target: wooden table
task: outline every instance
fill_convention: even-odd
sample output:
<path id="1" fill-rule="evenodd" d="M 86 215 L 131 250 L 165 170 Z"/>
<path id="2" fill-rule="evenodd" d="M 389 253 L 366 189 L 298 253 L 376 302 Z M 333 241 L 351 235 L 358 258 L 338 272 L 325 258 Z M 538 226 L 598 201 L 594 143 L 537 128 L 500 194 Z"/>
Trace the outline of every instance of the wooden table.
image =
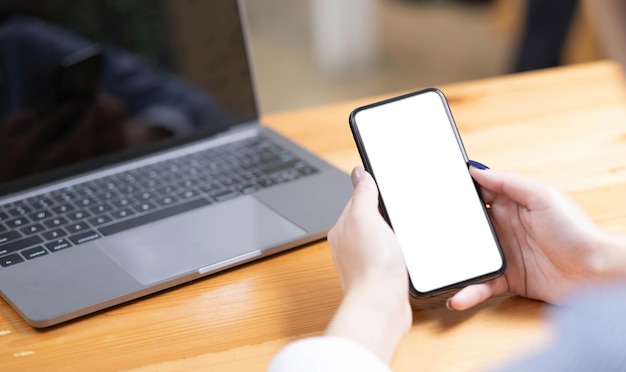
<path id="1" fill-rule="evenodd" d="M 326 242 L 322 241 L 87 317 L 80 320 L 42 331 L 31 328 L 5 302 L 0 302 L 0 370 L 121 370 L 136 369 L 155 370 L 263 371 L 276 352 L 287 343 L 298 338 L 322 333 L 342 295 Z M 588 64 L 450 85 L 440 87 L 448 97 L 469 156 L 496 168 L 510 169 L 553 184 L 571 194 L 603 228 L 626 234 L 626 97 L 620 68 L 608 61 Z M 409 335 L 403 339 L 392 363 L 394 370 L 460 371 L 477 370 L 516 357 L 550 340 L 550 328 L 542 318 L 547 305 L 513 296 L 494 298 L 474 310 L 458 313 L 435 306 L 414 311 L 414 324 Z M 293 138 L 347 172 L 360 161 L 347 125 L 348 114 L 354 107 L 383 97 L 365 99 L 267 116 L 268 125 Z"/>

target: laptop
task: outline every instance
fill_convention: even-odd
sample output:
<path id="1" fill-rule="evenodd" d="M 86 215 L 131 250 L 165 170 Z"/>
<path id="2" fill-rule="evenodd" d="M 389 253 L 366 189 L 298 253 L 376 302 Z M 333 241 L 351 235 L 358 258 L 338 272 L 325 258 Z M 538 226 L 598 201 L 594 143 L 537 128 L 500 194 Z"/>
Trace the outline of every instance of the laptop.
<path id="1" fill-rule="evenodd" d="M 260 123 L 245 35 L 244 9 L 238 0 L 205 1 L 95 1 L 71 2 L 71 6 L 31 8 L 26 11 L 0 9 L 1 100 L 0 115 L 0 291 L 3 298 L 33 327 L 48 327 L 326 237 L 352 192 L 348 175 Z"/>

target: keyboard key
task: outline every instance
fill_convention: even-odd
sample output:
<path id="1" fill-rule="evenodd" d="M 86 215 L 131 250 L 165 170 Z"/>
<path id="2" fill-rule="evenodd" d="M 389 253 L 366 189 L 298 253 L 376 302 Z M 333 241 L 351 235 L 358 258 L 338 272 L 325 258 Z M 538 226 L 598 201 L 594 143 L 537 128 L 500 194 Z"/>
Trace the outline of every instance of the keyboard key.
<path id="1" fill-rule="evenodd" d="M 222 176 L 224 177 L 220 177 L 220 184 L 221 182 L 222 186 L 225 186 L 229 188 L 233 186 L 237 183 L 237 180 L 234 178 L 230 176 Z"/>
<path id="2" fill-rule="evenodd" d="M 88 207 L 93 205 L 97 203 L 95 201 L 93 198 L 89 197 L 83 197 L 76 201 L 76 202 L 79 206 L 80 207 Z"/>
<path id="3" fill-rule="evenodd" d="M 135 195 L 136 199 L 141 201 L 145 201 L 150 200 L 154 198 L 154 194 L 151 192 L 145 191 Z"/>
<path id="4" fill-rule="evenodd" d="M 306 166 L 297 167 L 298 172 L 302 175 L 304 175 L 304 176 L 313 174 L 317 172 L 317 169 L 311 166 L 305 165 Z"/>
<path id="5" fill-rule="evenodd" d="M 284 170 L 291 169 L 300 161 L 297 159 L 290 159 L 285 161 L 281 160 L 274 161 L 268 164 L 264 164 L 260 166 L 260 169 L 267 174 L 271 174 L 279 172 Z"/>
<path id="6" fill-rule="evenodd" d="M 102 183 L 101 182 L 101 187 L 105 190 L 112 191 L 118 189 L 119 187 L 118 183 L 110 179 L 106 181 Z"/>
<path id="7" fill-rule="evenodd" d="M 87 221 L 93 226 L 97 226 L 105 224 L 113 221 L 112 218 L 111 218 L 106 215 L 102 215 Z"/>
<path id="8" fill-rule="evenodd" d="M 15 207 L 8 210 L 8 213 L 12 216 L 16 217 L 23 216 L 32 211 L 33 210 L 29 207 L 24 205 L 19 205 Z"/>
<path id="9" fill-rule="evenodd" d="M 75 192 L 67 190 L 59 190 L 61 191 L 54 192 L 52 195 L 53 199 L 60 203 L 65 203 L 77 199 L 78 196 Z"/>
<path id="10" fill-rule="evenodd" d="M 79 232 L 90 228 L 86 223 L 82 222 L 77 222 L 79 223 L 73 223 L 67 226 L 66 228 L 69 232 L 70 234 L 73 233 Z"/>
<path id="11" fill-rule="evenodd" d="M 89 185 L 91 186 L 84 186 L 79 188 L 78 190 L 78 194 L 82 196 L 90 197 L 94 195 L 98 192 L 98 189 L 93 185 Z"/>
<path id="12" fill-rule="evenodd" d="M 149 202 L 145 202 L 134 206 L 134 208 L 137 212 L 141 213 L 153 210 L 153 209 L 157 208 L 157 205 L 153 203 Z"/>
<path id="13" fill-rule="evenodd" d="M 235 191 L 225 190 L 226 191 L 222 191 L 212 194 L 211 195 L 212 198 L 217 201 L 220 202 L 232 199 L 238 196 L 240 194 L 239 193 Z"/>
<path id="14" fill-rule="evenodd" d="M 71 213 L 67 215 L 68 218 L 73 221 L 79 221 L 91 216 L 92 215 L 83 210 L 79 210 Z"/>
<path id="15" fill-rule="evenodd" d="M 198 190 L 187 190 L 183 192 L 178 194 L 177 196 L 181 199 L 190 199 L 195 197 L 200 194 Z"/>
<path id="16" fill-rule="evenodd" d="M 275 183 L 272 179 L 268 178 L 261 178 L 256 180 L 257 184 L 262 187 L 268 187 L 274 185 Z"/>
<path id="17" fill-rule="evenodd" d="M 140 185 L 147 189 L 153 189 L 159 186 L 160 182 L 156 179 L 147 179 L 147 180 L 140 182 Z"/>
<path id="18" fill-rule="evenodd" d="M 90 211 L 93 213 L 91 214 L 99 214 L 107 212 L 112 210 L 112 208 L 109 204 L 105 203 L 101 204 L 100 204 L 91 208 L 90 207 Z"/>
<path id="19" fill-rule="evenodd" d="M 29 235 L 42 232 L 45 229 L 43 225 L 39 224 L 35 224 L 28 226 L 21 229 L 19 230 L 25 235 Z"/>
<path id="20" fill-rule="evenodd" d="M 130 184 L 128 185 L 124 185 L 120 187 L 120 191 L 125 194 L 132 194 L 138 191 L 139 191 L 139 189 L 138 185 Z"/>
<path id="21" fill-rule="evenodd" d="M 38 196 L 33 198 L 29 198 L 29 206 L 34 210 L 45 209 L 49 208 L 54 204 L 52 200 L 46 197 Z"/>
<path id="22" fill-rule="evenodd" d="M 75 209 L 71 204 L 63 204 L 52 208 L 53 212 L 57 213 L 58 214 L 64 214 L 71 211 Z"/>
<path id="23" fill-rule="evenodd" d="M 177 200 L 175 197 L 171 196 L 167 196 L 157 199 L 156 201 L 159 205 L 164 206 L 169 205 L 173 203 Z"/>
<path id="24" fill-rule="evenodd" d="M 162 195 L 170 195 L 175 193 L 179 191 L 180 189 L 170 185 L 167 185 L 156 190 L 156 193 Z"/>
<path id="25" fill-rule="evenodd" d="M 238 190 L 243 194 L 249 194 L 257 191 L 259 189 L 251 185 L 244 185 Z"/>
<path id="26" fill-rule="evenodd" d="M 0 221 L 6 221 L 9 217 L 6 212 L 0 212 Z"/>
<path id="27" fill-rule="evenodd" d="M 25 250 L 26 251 L 21 252 L 23 256 L 27 259 L 32 259 L 48 254 L 48 253 L 43 247 L 39 246 L 34 248 L 33 248 Z"/>
<path id="28" fill-rule="evenodd" d="M 133 204 L 134 200 L 131 199 L 126 197 L 124 197 L 122 198 L 112 202 L 116 207 L 124 208 L 132 204 Z"/>
<path id="29" fill-rule="evenodd" d="M 0 235 L 0 244 L 3 244 L 12 241 L 16 240 L 22 237 L 22 236 L 19 232 L 15 231 L 10 231 Z"/>
<path id="30" fill-rule="evenodd" d="M 198 182 L 193 180 L 185 180 L 185 181 L 178 183 L 178 187 L 182 189 L 187 189 L 192 188 L 196 186 Z"/>
<path id="31" fill-rule="evenodd" d="M 13 254 L 8 256 L 2 257 L 0 259 L 0 266 L 5 267 L 6 267 L 19 263 L 24 262 L 24 258 L 23 258 L 18 254 Z"/>
<path id="32" fill-rule="evenodd" d="M 127 184 L 134 184 L 138 182 L 136 177 L 132 174 L 129 172 L 125 172 L 119 175 L 119 176 L 121 180 L 122 180 Z M 128 185 L 122 185 L 122 187 L 126 187 Z"/>
<path id="33" fill-rule="evenodd" d="M 101 193 L 96 195 L 96 199 L 103 200 L 111 200 L 119 197 L 120 196 L 117 192 L 111 191 L 105 191 Z"/>
<path id="34" fill-rule="evenodd" d="M 70 241 L 76 245 L 85 243 L 91 241 L 95 240 L 101 237 L 101 236 L 98 232 L 90 230 L 79 234 L 74 235 L 69 237 Z"/>
<path id="35" fill-rule="evenodd" d="M 272 178 L 276 183 L 280 183 L 289 182 L 299 178 L 299 174 L 296 170 L 292 169 L 290 169 L 278 173 L 273 176 Z"/>
<path id="36" fill-rule="evenodd" d="M 111 213 L 111 215 L 118 219 L 121 219 L 126 218 L 135 214 L 135 212 L 127 208 L 125 209 L 118 210 L 116 211 Z"/>
<path id="37" fill-rule="evenodd" d="M 35 235 L 30 237 L 8 243 L 0 247 L 0 256 L 5 254 L 12 253 L 19 250 L 37 245 L 42 243 L 44 241 L 38 236 Z"/>
<path id="38" fill-rule="evenodd" d="M 43 238 L 47 240 L 55 240 L 67 235 L 67 234 L 64 230 L 59 228 L 60 229 L 56 229 L 42 233 Z"/>
<path id="39" fill-rule="evenodd" d="M 50 243 L 45 244 L 45 246 L 49 251 L 54 252 L 71 247 L 72 245 L 65 239 L 59 239 L 55 241 Z"/>
<path id="40" fill-rule="evenodd" d="M 49 220 L 45 221 L 44 220 L 44 225 L 48 227 L 49 228 L 53 228 L 61 226 L 67 224 L 69 221 L 66 219 L 62 217 L 56 217 Z"/>
<path id="41" fill-rule="evenodd" d="M 37 212 L 30 215 L 29 216 L 30 219 L 34 221 L 40 221 L 48 218 L 52 216 L 50 212 L 46 210 L 42 210 L 42 211 Z"/>
<path id="42" fill-rule="evenodd" d="M 30 221 L 25 217 L 21 217 L 6 221 L 6 225 L 10 228 L 18 228 L 27 225 Z"/>

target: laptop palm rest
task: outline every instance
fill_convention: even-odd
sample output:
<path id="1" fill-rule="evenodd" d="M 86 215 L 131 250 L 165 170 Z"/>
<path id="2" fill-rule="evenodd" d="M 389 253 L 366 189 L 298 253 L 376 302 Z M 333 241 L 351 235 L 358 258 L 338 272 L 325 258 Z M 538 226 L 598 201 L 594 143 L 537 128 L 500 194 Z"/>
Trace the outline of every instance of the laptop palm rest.
<path id="1" fill-rule="evenodd" d="M 304 230 L 278 214 L 252 196 L 244 196 L 232 200 L 202 208 L 144 226 L 97 241 L 99 248 L 138 281 L 144 285 L 148 285 L 203 269 L 202 273 L 212 271 L 211 266 L 220 267 L 238 260 L 261 255 L 263 247 L 273 247 L 289 241 L 305 234 Z"/>

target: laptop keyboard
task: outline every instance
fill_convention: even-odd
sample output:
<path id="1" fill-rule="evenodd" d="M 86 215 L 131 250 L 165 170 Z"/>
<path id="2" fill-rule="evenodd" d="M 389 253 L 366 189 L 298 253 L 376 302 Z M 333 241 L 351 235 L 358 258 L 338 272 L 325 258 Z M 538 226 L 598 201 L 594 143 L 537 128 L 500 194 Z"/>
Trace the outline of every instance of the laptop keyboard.
<path id="1" fill-rule="evenodd" d="M 207 205 L 224 201 L 316 173 L 317 169 L 266 138 L 256 137 L 156 163 L 0 206 L 0 267 L 6 267 L 72 247 L 135 227 Z"/>

